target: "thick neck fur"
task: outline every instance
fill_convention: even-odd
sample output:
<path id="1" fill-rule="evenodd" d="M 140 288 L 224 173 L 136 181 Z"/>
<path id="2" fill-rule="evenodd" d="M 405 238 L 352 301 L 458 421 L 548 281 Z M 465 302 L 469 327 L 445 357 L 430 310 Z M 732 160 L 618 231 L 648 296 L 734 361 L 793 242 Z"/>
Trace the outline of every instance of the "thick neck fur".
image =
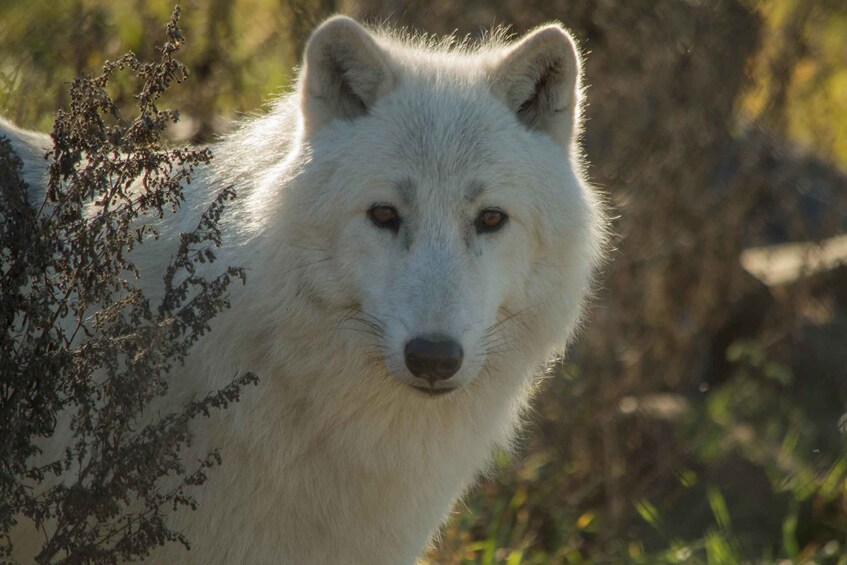
<path id="1" fill-rule="evenodd" d="M 195 365 L 201 373 L 232 375 L 248 368 L 262 376 L 260 388 L 246 391 L 242 402 L 213 423 L 197 448 L 222 447 L 224 467 L 215 471 L 210 484 L 199 492 L 201 511 L 185 514 L 180 521 L 190 539 L 199 531 L 220 529 L 220 535 L 202 535 L 205 544 L 178 558 L 185 563 L 411 563 L 423 552 L 433 529 L 445 519 L 447 510 L 486 465 L 495 446 L 507 447 L 531 384 L 518 374 L 529 376 L 534 367 L 505 362 L 478 381 L 446 398 L 428 398 L 372 368 L 376 361 L 356 351 L 336 322 L 347 313 L 328 311 L 313 301 L 279 306 L 286 316 L 271 315 L 258 304 L 250 304 L 250 293 L 242 293 L 232 309 L 262 320 L 251 332 L 239 327 L 240 316 L 224 316 L 214 330 L 219 339 L 208 341 L 195 355 L 213 364 L 226 359 L 243 360 L 228 371 Z M 226 533 L 234 524 L 250 524 L 236 540 Z M 284 333 L 286 343 L 275 343 L 274 335 Z M 220 520 L 220 512 L 232 519 Z M 344 355 L 326 353 L 341 350 Z"/>

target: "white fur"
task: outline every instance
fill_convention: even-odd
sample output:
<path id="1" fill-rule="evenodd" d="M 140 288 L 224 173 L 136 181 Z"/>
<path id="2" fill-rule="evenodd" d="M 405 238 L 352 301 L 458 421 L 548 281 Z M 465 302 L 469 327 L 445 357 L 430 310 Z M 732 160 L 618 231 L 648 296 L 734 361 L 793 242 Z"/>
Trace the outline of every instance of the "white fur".
<path id="1" fill-rule="evenodd" d="M 215 319 L 212 332 L 197 345 L 186 368 L 173 376 L 173 403 L 224 385 L 239 371 L 254 371 L 262 384 L 221 415 L 197 422 L 194 454 L 220 446 L 225 462 L 198 493 L 199 511 L 179 513 L 174 522 L 193 543 L 187 554 L 175 543 L 154 554 L 152 561 L 162 563 L 400 564 L 414 562 L 456 501 L 486 466 L 495 447 L 508 447 L 537 375 L 570 339 L 603 247 L 604 216 L 594 191 L 583 181 L 575 137 L 579 123 L 579 56 L 569 36 L 559 25 L 542 27 L 511 47 L 497 40 L 476 48 L 451 48 L 365 30 L 349 18 L 336 17 L 323 24 L 310 39 L 296 94 L 282 98 L 268 115 L 249 122 L 214 148 L 215 162 L 189 189 L 189 200 L 178 217 L 161 224 L 162 240 L 140 246 L 136 260 L 145 275 L 143 283 L 153 293 L 179 232 L 188 229 L 219 188 L 234 183 L 239 197 L 225 215 L 226 244 L 216 265 L 245 265 L 249 284 L 233 291 L 232 308 Z M 448 395 L 430 396 L 409 386 L 418 382 L 403 364 L 403 344 L 416 336 L 435 333 L 452 336 L 464 346 L 464 365 L 448 384 L 461 387 Z M 31 184 L 40 173 L 32 158 L 47 141 L 0 123 L 26 161 Z M 365 213 L 376 202 L 395 205 L 404 220 L 399 234 L 375 227 Z M 472 230 L 473 217 L 484 207 L 498 207 L 510 215 L 505 228 L 491 235 Z M 382 337 L 370 335 L 351 307 L 382 325 Z M 465 198 L 471 186 L 485 188 L 475 201 Z M 493 336 L 485 331 L 500 321 Z"/>

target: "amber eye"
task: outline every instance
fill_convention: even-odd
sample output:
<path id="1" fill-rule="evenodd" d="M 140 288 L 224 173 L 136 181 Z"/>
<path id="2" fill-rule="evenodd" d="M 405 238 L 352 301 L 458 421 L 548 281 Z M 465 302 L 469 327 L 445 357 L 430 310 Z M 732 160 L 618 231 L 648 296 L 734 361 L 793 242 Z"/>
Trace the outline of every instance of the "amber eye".
<path id="1" fill-rule="evenodd" d="M 380 205 L 373 205 L 368 211 L 368 215 L 373 223 L 379 228 L 388 229 L 397 232 L 400 226 L 400 218 L 396 209 L 392 206 Z"/>
<path id="2" fill-rule="evenodd" d="M 475 222 L 475 225 L 478 233 L 493 232 L 499 230 L 506 222 L 508 218 L 505 212 L 497 209 L 485 209 L 480 212 Z"/>

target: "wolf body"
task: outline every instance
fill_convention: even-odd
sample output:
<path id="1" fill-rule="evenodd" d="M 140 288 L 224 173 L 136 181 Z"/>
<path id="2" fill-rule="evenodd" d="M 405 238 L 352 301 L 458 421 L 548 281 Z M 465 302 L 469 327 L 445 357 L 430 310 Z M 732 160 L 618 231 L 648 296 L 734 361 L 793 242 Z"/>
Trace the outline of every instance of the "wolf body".
<path id="1" fill-rule="evenodd" d="M 176 218 L 162 220 L 160 241 L 138 247 L 135 260 L 152 289 L 174 250 L 177 234 L 195 224 L 197 215 L 222 187 L 234 185 L 239 196 L 224 218 L 225 245 L 217 264 L 246 266 L 249 283 L 232 291 L 232 308 L 215 318 L 212 331 L 198 343 L 184 370 L 173 377 L 173 403 L 225 385 L 239 371 L 258 373 L 262 384 L 216 418 L 196 423 L 195 452 L 221 447 L 224 462 L 197 493 L 199 510 L 174 515 L 175 524 L 193 544 L 190 553 L 173 543 L 150 556 L 153 563 L 402 564 L 417 560 L 454 503 L 488 465 L 495 448 L 508 448 L 539 374 L 564 348 L 574 331 L 594 271 L 602 254 L 605 219 L 595 191 L 584 181 L 576 138 L 579 130 L 580 58 L 571 38 L 558 24 L 541 27 L 512 45 L 496 39 L 477 47 L 452 47 L 370 31 L 346 17 L 334 17 L 319 27 L 309 41 L 295 93 L 278 101 L 268 115 L 251 121 L 213 147 L 215 161 L 188 189 L 188 201 Z M 43 184 L 43 152 L 50 140 L 3 123 L 0 127 L 24 161 L 29 186 Z M 450 344 L 427 372 L 414 363 L 409 350 L 416 339 L 426 347 Z M 21 553 L 34 539 L 17 541 Z"/>

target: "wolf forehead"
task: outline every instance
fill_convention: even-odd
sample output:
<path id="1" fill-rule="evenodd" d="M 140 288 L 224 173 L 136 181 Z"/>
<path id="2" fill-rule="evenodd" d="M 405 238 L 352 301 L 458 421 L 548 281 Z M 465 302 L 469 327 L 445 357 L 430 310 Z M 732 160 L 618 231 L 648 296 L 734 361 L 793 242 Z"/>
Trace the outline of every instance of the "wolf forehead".
<path id="1" fill-rule="evenodd" d="M 396 181 L 406 193 L 413 191 L 419 181 L 445 186 L 460 183 L 462 191 L 478 192 L 483 179 L 474 179 L 477 174 L 494 170 L 504 157 L 503 137 L 514 140 L 514 124 L 509 124 L 507 112 L 486 92 L 476 94 L 443 87 L 411 88 L 403 85 L 377 103 L 371 111 L 372 120 L 362 122 L 355 132 L 348 130 L 349 140 L 347 144 L 355 153 L 367 155 L 374 168 L 390 172 L 392 165 L 403 164 L 404 170 Z"/>

